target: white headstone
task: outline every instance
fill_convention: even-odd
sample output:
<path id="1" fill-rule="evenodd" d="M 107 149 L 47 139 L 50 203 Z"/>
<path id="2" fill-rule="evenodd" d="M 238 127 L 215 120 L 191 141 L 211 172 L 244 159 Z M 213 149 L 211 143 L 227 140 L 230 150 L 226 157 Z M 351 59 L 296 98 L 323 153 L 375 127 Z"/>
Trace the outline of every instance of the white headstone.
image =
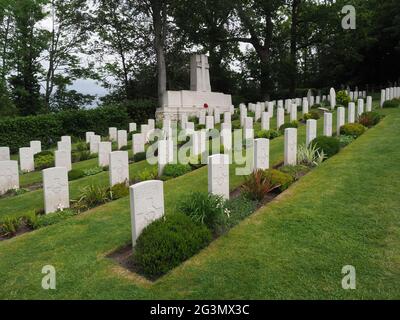
<path id="1" fill-rule="evenodd" d="M 186 125 L 185 131 L 186 135 L 190 135 L 194 133 L 195 129 L 195 124 L 192 122 L 187 122 Z"/>
<path id="2" fill-rule="evenodd" d="M 17 161 L 3 160 L 1 161 L 0 162 L 0 195 L 2 195 L 8 191 L 14 189 L 19 189 L 19 176 L 18 163 Z"/>
<path id="3" fill-rule="evenodd" d="M 345 108 L 343 107 L 338 107 L 337 110 L 337 134 L 339 137 L 340 133 L 340 129 L 344 124 L 345 126 Z"/>
<path id="4" fill-rule="evenodd" d="M 109 130 L 109 137 L 111 141 L 117 141 L 117 135 L 118 129 L 115 127 L 110 127 Z"/>
<path id="5" fill-rule="evenodd" d="M 355 121 L 355 104 L 354 102 L 350 102 L 348 106 L 348 123 L 354 123 Z"/>
<path id="6" fill-rule="evenodd" d="M 222 128 L 221 129 L 221 142 L 224 147 L 224 150 L 231 150 L 232 148 L 232 133 L 231 128 L 229 124 L 223 124 Z"/>
<path id="7" fill-rule="evenodd" d="M 214 114 L 214 122 L 215 124 L 219 124 L 221 121 L 221 114 L 219 110 L 217 109 L 215 109 Z"/>
<path id="8" fill-rule="evenodd" d="M 135 123 L 129 123 L 129 132 L 132 132 L 137 131 L 137 124 Z"/>
<path id="9" fill-rule="evenodd" d="M 273 102 L 268 102 L 268 112 L 271 118 L 274 116 L 274 106 Z"/>
<path id="10" fill-rule="evenodd" d="M 296 165 L 297 163 L 297 129 L 295 128 L 286 128 L 284 134 L 284 165 Z"/>
<path id="11" fill-rule="evenodd" d="M 224 154 L 216 154 L 208 157 L 208 192 L 216 195 L 221 196 L 225 199 L 229 199 L 229 156 Z"/>
<path id="12" fill-rule="evenodd" d="M 94 135 L 95 135 L 95 133 L 90 131 L 91 132 L 86 132 L 85 137 L 86 135 L 86 143 L 89 143 L 90 141 L 90 137 Z"/>
<path id="13" fill-rule="evenodd" d="M 201 125 L 205 125 L 206 123 L 206 112 L 205 110 L 201 110 L 199 113 L 199 124 Z"/>
<path id="14" fill-rule="evenodd" d="M 98 146 L 101 141 L 101 139 L 100 135 L 94 135 L 90 137 L 90 152 L 91 154 L 98 153 Z"/>
<path id="15" fill-rule="evenodd" d="M 144 134 L 141 133 L 137 133 L 132 135 L 132 144 L 133 154 L 140 153 L 145 151 L 145 141 Z"/>
<path id="16" fill-rule="evenodd" d="M 261 117 L 261 112 L 262 112 L 261 108 L 261 104 L 257 103 L 255 107 L 255 122 L 257 122 Z"/>
<path id="17" fill-rule="evenodd" d="M 206 129 L 214 129 L 214 117 L 212 116 L 206 116 Z"/>
<path id="18" fill-rule="evenodd" d="M 61 136 L 61 141 L 64 142 L 68 143 L 70 146 L 72 145 L 72 141 L 71 136 Z M 69 148 L 71 149 L 73 148 Z"/>
<path id="19" fill-rule="evenodd" d="M 277 108 L 277 127 L 278 131 L 279 129 L 284 123 L 284 109 L 282 108 Z"/>
<path id="20" fill-rule="evenodd" d="M 26 172 L 30 172 L 35 170 L 34 165 L 34 157 L 33 150 L 29 147 L 19 148 L 19 153 L 20 167 L 21 171 Z"/>
<path id="21" fill-rule="evenodd" d="M 308 101 L 306 100 L 304 101 L 303 102 L 302 109 L 302 113 L 303 115 L 309 112 L 309 108 Z"/>
<path id="22" fill-rule="evenodd" d="M 55 151 L 55 167 L 65 167 L 69 172 L 72 168 L 71 157 L 71 153 L 68 151 L 62 150 L 59 150 Z"/>
<path id="23" fill-rule="evenodd" d="M 40 153 L 42 150 L 41 145 L 41 141 L 36 140 L 34 141 L 30 141 L 30 147 L 33 151 L 33 153 L 34 155 Z"/>
<path id="24" fill-rule="evenodd" d="M 358 99 L 357 114 L 358 118 L 363 112 L 364 114 L 364 100 L 362 99 Z"/>
<path id="25" fill-rule="evenodd" d="M 149 140 L 149 134 L 150 130 L 148 125 L 146 124 L 142 124 L 141 127 L 141 132 L 143 135 L 145 143 L 147 143 Z"/>
<path id="26" fill-rule="evenodd" d="M 291 104 L 290 113 L 290 121 L 297 121 L 297 105 L 295 104 Z"/>
<path id="27" fill-rule="evenodd" d="M 53 168 L 45 169 L 42 171 L 43 177 L 43 186 L 44 200 L 45 212 L 46 214 L 69 208 L 69 195 L 68 174 L 68 170 L 64 167 L 55 167 Z"/>
<path id="28" fill-rule="evenodd" d="M 129 160 L 127 151 L 116 151 L 109 154 L 109 170 L 110 186 L 113 186 L 117 184 L 124 183 L 129 183 Z"/>
<path id="29" fill-rule="evenodd" d="M 112 151 L 112 143 L 110 142 L 100 142 L 99 144 L 98 163 L 100 167 L 104 167 L 109 166 L 109 155 Z"/>
<path id="30" fill-rule="evenodd" d="M 173 141 L 171 140 L 159 140 L 158 143 L 158 175 L 160 176 L 163 174 L 164 166 L 173 161 Z"/>
<path id="31" fill-rule="evenodd" d="M 366 112 L 371 112 L 372 110 L 372 96 L 368 96 L 367 99 L 366 108 Z"/>
<path id="32" fill-rule="evenodd" d="M 332 135 L 332 113 L 329 112 L 325 112 L 324 115 L 324 127 L 323 132 L 324 136 L 328 136 L 331 137 Z"/>
<path id="33" fill-rule="evenodd" d="M 309 146 L 309 145 L 317 136 L 317 120 L 313 119 L 308 119 L 306 122 L 306 145 Z"/>
<path id="34" fill-rule="evenodd" d="M 148 225 L 164 216 L 164 201 L 163 182 L 158 180 L 151 180 L 138 183 L 130 187 L 130 206 L 132 230 L 132 245 L 135 247 L 136 241 L 142 232 Z"/>
<path id="35" fill-rule="evenodd" d="M 254 169 L 263 169 L 261 170 L 269 169 L 269 139 L 266 139 L 262 138 L 260 139 L 255 139 L 254 142 Z"/>
<path id="36" fill-rule="evenodd" d="M 251 117 L 246 117 L 244 123 L 244 137 L 246 140 L 249 139 L 253 139 L 254 135 L 253 124 L 253 118 Z"/>
<path id="37" fill-rule="evenodd" d="M 127 131 L 125 130 L 118 130 L 117 135 L 117 139 L 118 149 L 120 150 L 122 148 L 127 146 L 128 145 L 127 138 Z"/>
<path id="38" fill-rule="evenodd" d="M 334 89 L 335 88 L 331 88 L 330 91 L 330 101 L 331 109 L 334 109 L 336 105 L 336 93 Z"/>
<path id="39" fill-rule="evenodd" d="M 71 143 L 68 141 L 58 141 L 57 144 L 57 150 L 62 151 L 64 151 L 71 152 L 72 146 L 71 148 Z"/>
<path id="40" fill-rule="evenodd" d="M 9 147 L 0 147 L 0 161 L 6 161 L 10 160 L 10 151 Z"/>
<path id="41" fill-rule="evenodd" d="M 229 112 L 225 112 L 224 115 L 224 123 L 231 123 L 231 113 Z"/>
<path id="42" fill-rule="evenodd" d="M 155 120 L 153 119 L 148 119 L 148 124 L 149 130 L 154 130 L 155 128 Z"/>
<path id="43" fill-rule="evenodd" d="M 263 112 L 261 118 L 261 129 L 264 130 L 269 130 L 270 128 L 270 117 L 269 112 Z"/>

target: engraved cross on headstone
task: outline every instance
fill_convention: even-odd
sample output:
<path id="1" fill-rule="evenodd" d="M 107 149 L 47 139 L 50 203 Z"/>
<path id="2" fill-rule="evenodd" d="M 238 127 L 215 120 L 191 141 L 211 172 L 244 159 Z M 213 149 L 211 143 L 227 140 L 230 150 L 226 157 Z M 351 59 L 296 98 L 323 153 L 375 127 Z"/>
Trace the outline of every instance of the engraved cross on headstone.
<path id="1" fill-rule="evenodd" d="M 206 55 L 193 55 L 191 58 L 191 90 L 194 91 L 211 92 L 210 78 L 209 73 L 209 66 L 208 59 Z"/>

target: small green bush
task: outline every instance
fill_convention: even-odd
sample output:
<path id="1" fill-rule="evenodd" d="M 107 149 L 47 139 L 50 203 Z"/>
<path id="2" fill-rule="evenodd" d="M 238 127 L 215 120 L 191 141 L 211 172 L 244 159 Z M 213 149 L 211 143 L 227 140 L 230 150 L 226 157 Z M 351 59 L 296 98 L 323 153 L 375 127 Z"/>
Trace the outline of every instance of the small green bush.
<path id="1" fill-rule="evenodd" d="M 75 144 L 75 150 L 80 152 L 81 151 L 85 151 L 89 150 L 89 144 L 85 142 L 87 141 L 80 140 L 80 141 Z"/>
<path id="2" fill-rule="evenodd" d="M 138 174 L 138 175 L 134 178 L 140 181 L 154 180 L 155 179 L 158 177 L 158 172 L 157 168 L 148 168 Z"/>
<path id="3" fill-rule="evenodd" d="M 318 111 L 314 110 L 313 110 L 308 113 L 304 114 L 304 119 L 305 121 L 309 119 L 313 119 L 317 120 L 320 119 L 320 115 Z"/>
<path id="4" fill-rule="evenodd" d="M 164 218 L 157 220 L 145 228 L 137 240 L 133 256 L 134 262 L 138 267 L 147 277 L 154 278 L 163 275 L 197 253 L 211 242 L 211 232 L 205 225 L 197 224 L 184 214 L 170 214 Z"/>
<path id="5" fill-rule="evenodd" d="M 323 107 L 323 105 L 319 104 L 315 104 L 311 106 L 311 109 L 317 109 Z"/>
<path id="6" fill-rule="evenodd" d="M 298 121 L 295 120 L 289 123 L 285 123 L 280 126 L 279 131 L 283 134 L 285 130 L 285 129 L 290 128 L 298 128 Z"/>
<path id="7" fill-rule="evenodd" d="M 359 137 L 361 135 L 366 131 L 366 129 L 362 124 L 356 123 L 351 123 L 343 125 L 340 129 L 340 133 L 344 135 L 352 136 L 355 138 Z"/>
<path id="8" fill-rule="evenodd" d="M 273 185 L 277 185 L 279 186 L 279 190 L 282 191 L 286 190 L 294 181 L 294 180 L 291 175 L 288 174 L 275 169 L 266 169 L 268 170 L 264 170 L 264 176 L 266 176 Z"/>
<path id="9" fill-rule="evenodd" d="M 375 112 L 366 112 L 362 114 L 361 114 L 358 120 L 359 123 L 366 127 L 370 127 L 374 126 L 379 123 L 381 119 L 381 115 L 379 113 Z"/>
<path id="10" fill-rule="evenodd" d="M 86 176 L 90 176 L 95 175 L 101 172 L 103 172 L 103 168 L 98 166 L 95 167 L 86 169 L 83 170 L 84 175 Z"/>
<path id="11" fill-rule="evenodd" d="M 340 148 L 340 143 L 338 139 L 334 137 L 320 136 L 316 138 L 311 142 L 311 146 L 315 146 L 320 149 L 319 150 L 324 152 L 325 156 L 329 158 L 339 152 Z"/>
<path id="12" fill-rule="evenodd" d="M 85 211 L 108 202 L 110 199 L 110 195 L 109 191 L 107 187 L 92 185 L 90 185 L 85 187 L 81 190 L 81 194 L 78 200 L 74 203 L 73 207 L 79 212 Z"/>
<path id="13" fill-rule="evenodd" d="M 81 151 L 80 154 L 80 160 L 78 161 L 82 161 L 89 160 L 91 157 L 90 151 Z"/>
<path id="14" fill-rule="evenodd" d="M 72 210 L 62 210 L 64 211 L 59 211 L 45 215 L 36 216 L 36 219 L 28 218 L 29 219 L 27 223 L 29 225 L 34 229 L 38 229 L 47 226 L 55 224 L 66 219 L 74 216 L 78 213 Z"/>
<path id="15" fill-rule="evenodd" d="M 42 157 L 49 156 L 53 156 L 53 152 L 48 150 L 44 150 L 46 151 L 42 151 L 34 155 L 34 158 L 35 160 Z"/>
<path id="16" fill-rule="evenodd" d="M 146 152 L 138 152 L 140 153 L 136 153 L 133 157 L 134 162 L 139 162 L 145 160 L 146 160 Z"/>
<path id="17" fill-rule="evenodd" d="M 49 154 L 43 155 L 35 157 L 35 161 L 34 159 L 35 165 L 35 169 L 38 170 L 42 170 L 48 168 L 53 167 L 55 162 L 55 158 L 53 154 L 51 153 Z"/>
<path id="18" fill-rule="evenodd" d="M 292 180 L 298 180 L 303 174 L 308 172 L 309 170 L 310 172 L 310 168 L 304 165 L 287 165 L 280 168 L 278 170 L 289 175 L 294 179 Z"/>
<path id="19" fill-rule="evenodd" d="M 396 99 L 392 99 L 394 100 L 388 100 L 384 102 L 383 107 L 384 108 L 396 108 L 400 106 L 400 101 Z"/>
<path id="20" fill-rule="evenodd" d="M 243 193 L 248 199 L 260 201 L 270 192 L 275 189 L 280 187 L 276 180 L 272 181 L 271 176 L 264 173 L 264 170 L 260 169 L 254 171 L 246 177 L 244 182 L 241 188 L 242 188 Z"/>
<path id="21" fill-rule="evenodd" d="M 129 188 L 125 183 L 121 183 L 115 185 L 110 188 L 110 196 L 112 200 L 116 200 L 127 196 L 129 195 Z"/>
<path id="22" fill-rule="evenodd" d="M 264 138 L 272 140 L 280 135 L 278 131 L 273 129 L 269 129 L 271 130 L 262 130 L 257 132 L 256 137 L 257 138 Z"/>
<path id="23" fill-rule="evenodd" d="M 338 91 L 336 95 L 336 101 L 338 105 L 340 105 L 347 106 L 351 100 L 350 96 L 348 95 L 347 91 L 343 90 L 342 91 Z"/>
<path id="24" fill-rule="evenodd" d="M 202 130 L 206 128 L 206 125 L 202 124 L 196 124 L 195 126 L 195 130 L 198 130 L 196 131 L 201 130 Z"/>
<path id="25" fill-rule="evenodd" d="M 77 169 L 73 169 L 68 172 L 68 180 L 71 181 L 79 179 L 85 176 L 84 172 L 81 170 Z"/>
<path id="26" fill-rule="evenodd" d="M 10 237 L 14 235 L 18 231 L 20 224 L 20 219 L 15 217 L 7 217 L 0 221 L 0 236 L 3 237 Z"/>
<path id="27" fill-rule="evenodd" d="M 226 209 L 224 200 L 222 197 L 207 193 L 201 192 L 194 192 L 185 196 L 179 201 L 178 206 L 178 211 L 186 215 L 192 219 L 196 223 L 201 223 L 206 225 L 209 229 L 213 231 L 218 220 L 220 215 L 229 215 L 229 213 Z"/>
<path id="28" fill-rule="evenodd" d="M 191 166 L 187 164 L 168 164 L 164 167 L 163 174 L 164 176 L 171 177 L 175 178 L 183 175 L 191 171 Z"/>
<path id="29" fill-rule="evenodd" d="M 343 148 L 348 145 L 356 139 L 352 136 L 344 135 L 340 135 L 339 137 L 340 147 Z"/>

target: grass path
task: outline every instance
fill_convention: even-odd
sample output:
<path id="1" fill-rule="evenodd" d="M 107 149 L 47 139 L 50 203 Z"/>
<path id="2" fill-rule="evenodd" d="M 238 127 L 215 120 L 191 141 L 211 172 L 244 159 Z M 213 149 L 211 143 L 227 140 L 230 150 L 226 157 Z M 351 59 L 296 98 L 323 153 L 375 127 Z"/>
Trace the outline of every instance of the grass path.
<path id="1" fill-rule="evenodd" d="M 105 254 L 130 242 L 129 198 L 125 198 L 99 207 L 73 219 L 0 243 L 0 298 L 121 298 L 130 299 L 153 298 L 393 298 L 399 298 L 400 260 L 400 220 L 398 214 L 400 199 L 394 196 L 400 187 L 399 147 L 400 111 L 392 111 L 386 119 L 336 156 L 306 176 L 268 206 L 258 211 L 200 253 L 155 283 L 151 285 L 120 269 L 112 262 L 104 258 Z M 176 201 L 182 194 L 195 190 L 207 190 L 207 169 L 205 167 L 165 183 L 166 210 L 168 214 L 174 210 Z M 341 289 L 341 267 L 347 264 L 355 265 L 357 271 L 358 289 L 350 292 Z M 57 291 L 41 290 L 41 268 L 48 263 L 56 267 L 57 273 Z M 283 141 L 280 137 L 271 143 L 271 163 L 281 162 L 283 154 Z M 231 168 L 231 189 L 240 183 L 240 178 L 233 176 Z M 304 130 L 299 130 L 299 142 L 304 140 Z"/>

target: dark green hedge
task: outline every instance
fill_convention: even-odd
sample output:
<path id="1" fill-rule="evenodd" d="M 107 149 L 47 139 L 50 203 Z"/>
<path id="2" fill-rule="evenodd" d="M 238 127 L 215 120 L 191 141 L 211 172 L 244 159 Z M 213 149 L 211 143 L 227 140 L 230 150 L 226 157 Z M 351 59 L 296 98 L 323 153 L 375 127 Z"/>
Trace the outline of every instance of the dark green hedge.
<path id="1" fill-rule="evenodd" d="M 128 122 L 135 122 L 139 124 L 146 123 L 148 119 L 155 117 L 155 113 L 157 102 L 152 100 L 135 100 L 89 110 L 82 110 L 68 111 L 51 114 L 24 117 L 6 118 L 0 120 L 0 146 L 6 146 L 10 147 L 12 153 L 17 152 L 19 147 L 29 146 L 30 140 L 40 140 L 42 143 L 42 148 L 46 148 L 56 143 L 62 135 L 69 135 L 80 138 L 84 138 L 87 131 L 92 131 L 104 136 L 108 135 L 108 127 L 117 127 L 121 129 L 128 129 Z"/>

